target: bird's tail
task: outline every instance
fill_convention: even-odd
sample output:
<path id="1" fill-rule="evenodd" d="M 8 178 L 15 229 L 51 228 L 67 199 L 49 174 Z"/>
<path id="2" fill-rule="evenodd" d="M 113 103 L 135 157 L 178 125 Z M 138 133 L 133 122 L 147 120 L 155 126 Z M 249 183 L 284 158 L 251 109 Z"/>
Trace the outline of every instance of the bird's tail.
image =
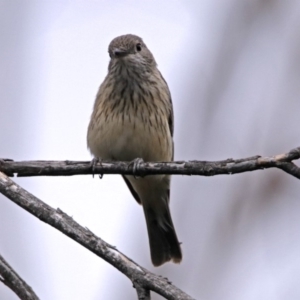
<path id="1" fill-rule="evenodd" d="M 151 255 L 152 262 L 154 266 L 159 266 L 166 262 L 171 260 L 176 263 L 179 263 L 182 259 L 182 255 L 180 245 L 178 241 L 174 226 L 171 217 L 168 203 L 164 200 L 164 205 L 160 207 L 159 213 L 155 212 L 155 211 L 151 206 L 143 205 L 146 220 L 149 240 Z"/>

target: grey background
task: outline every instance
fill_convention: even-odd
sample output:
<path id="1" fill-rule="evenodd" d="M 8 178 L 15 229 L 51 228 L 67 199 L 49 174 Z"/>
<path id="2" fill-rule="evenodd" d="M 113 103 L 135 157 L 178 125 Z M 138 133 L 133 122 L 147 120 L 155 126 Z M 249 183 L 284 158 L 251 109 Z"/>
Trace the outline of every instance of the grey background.
<path id="1" fill-rule="evenodd" d="M 300 98 L 300 5 L 298 1 L 261 0 L 143 1 L 9 1 L 1 0 L 0 5 L 0 156 L 17 160 L 38 159 L 70 159 L 87 160 L 91 158 L 86 148 L 86 131 L 96 92 L 106 73 L 108 61 L 107 46 L 112 38 L 127 33 L 140 34 L 153 53 L 172 93 L 175 113 L 175 160 L 213 160 L 282 153 L 300 145 Z M 197 299 L 216 300 L 263 300 L 300 299 L 300 254 L 300 182 L 276 169 L 231 176 L 219 176 L 210 178 L 174 176 L 172 181 L 171 208 L 178 235 L 183 244 L 184 259 L 180 265 L 167 264 L 157 269 L 151 266 L 145 223 L 141 208 L 135 202 L 119 176 L 106 176 L 101 180 L 87 176 L 64 178 L 29 178 L 15 179 L 19 184 L 53 207 L 60 208 L 79 222 L 150 270 L 169 278 L 175 284 Z M 0 252 L 31 286 L 42 299 L 135 299 L 136 295 L 129 280 L 106 263 L 55 230 L 36 219 L 0 195 Z M 0 299 L 13 300 L 17 297 L 4 286 L 0 284 Z"/>

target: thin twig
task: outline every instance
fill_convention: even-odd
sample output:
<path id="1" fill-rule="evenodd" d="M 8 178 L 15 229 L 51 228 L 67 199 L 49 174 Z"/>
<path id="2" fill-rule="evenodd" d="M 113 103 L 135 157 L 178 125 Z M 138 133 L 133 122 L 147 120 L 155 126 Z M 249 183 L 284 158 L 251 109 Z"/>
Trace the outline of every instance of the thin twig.
<path id="1" fill-rule="evenodd" d="M 15 203 L 44 222 L 52 226 L 83 246 L 112 265 L 125 275 L 132 281 L 133 285 L 138 284 L 142 289 L 154 291 L 167 299 L 174 300 L 185 299 L 189 300 L 194 299 L 173 285 L 166 279 L 152 273 L 137 264 L 114 247 L 110 245 L 97 236 L 88 229 L 84 228 L 59 209 L 54 209 L 18 185 L 8 177 L 4 173 L 0 172 L 0 192 Z"/>
<path id="2" fill-rule="evenodd" d="M 155 162 L 150 162 L 140 163 L 135 173 L 133 169 L 133 164 L 126 162 L 102 162 L 93 167 L 90 161 L 22 161 L 0 160 L 0 170 L 9 176 L 16 174 L 20 177 L 31 176 L 65 176 L 91 174 L 117 174 L 141 176 L 159 174 L 192 175 L 209 176 L 234 174 L 270 168 L 278 168 L 295 177 L 300 179 L 300 168 L 291 161 L 300 159 L 300 146 L 284 154 L 268 157 L 255 156 L 241 159 L 230 159 L 219 161 L 197 161 Z"/>
<path id="3" fill-rule="evenodd" d="M 6 261 L 0 254 L 0 281 L 12 290 L 20 299 L 25 300 L 37 300 L 39 299 L 32 289 L 14 270 Z"/>

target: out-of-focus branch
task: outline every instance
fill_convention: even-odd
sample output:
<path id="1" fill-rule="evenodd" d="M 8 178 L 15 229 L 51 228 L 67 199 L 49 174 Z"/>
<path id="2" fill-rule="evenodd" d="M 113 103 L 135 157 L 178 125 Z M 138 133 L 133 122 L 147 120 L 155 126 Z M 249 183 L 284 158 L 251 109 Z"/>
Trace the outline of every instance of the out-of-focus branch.
<path id="1" fill-rule="evenodd" d="M 0 281 L 12 290 L 20 299 L 25 300 L 37 300 L 39 299 L 30 286 L 21 278 L 5 260 L 0 254 Z"/>
<path id="2" fill-rule="evenodd" d="M 150 299 L 150 295 L 147 291 L 151 290 L 168 299 L 172 300 L 185 299 L 189 300 L 194 299 L 172 284 L 166 279 L 156 275 L 150 272 L 133 261 L 118 250 L 104 241 L 86 228 L 84 228 L 59 209 L 54 209 L 18 185 L 8 177 L 4 173 L 0 172 L 0 192 L 15 203 L 44 222 L 57 229 L 92 252 L 106 261 L 116 268 L 125 275 L 132 281 L 133 285 L 137 287 L 137 293 L 141 300 L 142 295 L 146 300 Z"/>
<path id="3" fill-rule="evenodd" d="M 148 162 L 140 163 L 136 171 L 134 171 L 134 164 L 126 162 L 106 162 L 104 161 L 94 165 L 86 161 L 23 161 L 17 162 L 9 160 L 0 160 L 0 170 L 9 176 L 13 176 L 15 172 L 19 177 L 30 176 L 65 176 L 89 174 L 117 174 L 141 176 L 159 174 L 192 175 L 210 176 L 235 174 L 239 173 L 271 168 L 277 168 L 282 170 L 299 179 L 300 179 L 300 168 L 291 161 L 300 159 L 300 147 L 291 150 L 287 153 L 269 157 L 256 156 L 240 159 L 230 159 L 219 161 L 195 161 L 159 162 Z"/>

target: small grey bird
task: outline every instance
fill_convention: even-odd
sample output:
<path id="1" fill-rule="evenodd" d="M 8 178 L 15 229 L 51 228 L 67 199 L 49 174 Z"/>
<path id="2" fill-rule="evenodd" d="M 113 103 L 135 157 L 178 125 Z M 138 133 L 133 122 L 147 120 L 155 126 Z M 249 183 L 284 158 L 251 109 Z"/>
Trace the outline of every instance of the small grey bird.
<path id="1" fill-rule="evenodd" d="M 125 161 L 132 161 L 140 157 L 145 161 L 172 161 L 174 156 L 173 135 L 173 110 L 170 92 L 166 82 L 157 68 L 155 59 L 141 38 L 130 33 L 116 38 L 111 41 L 108 51 L 111 58 L 109 64 L 108 73 L 97 94 L 87 133 L 87 144 L 92 154 L 98 159 Z M 176 263 L 180 262 L 182 258 L 181 250 L 171 217 L 169 208 L 170 180 L 170 175 L 154 175 L 138 178 L 127 175 L 123 177 L 135 200 L 143 206 L 148 232 L 152 262 L 154 266 L 159 266 L 166 262 L 171 260 Z"/>

